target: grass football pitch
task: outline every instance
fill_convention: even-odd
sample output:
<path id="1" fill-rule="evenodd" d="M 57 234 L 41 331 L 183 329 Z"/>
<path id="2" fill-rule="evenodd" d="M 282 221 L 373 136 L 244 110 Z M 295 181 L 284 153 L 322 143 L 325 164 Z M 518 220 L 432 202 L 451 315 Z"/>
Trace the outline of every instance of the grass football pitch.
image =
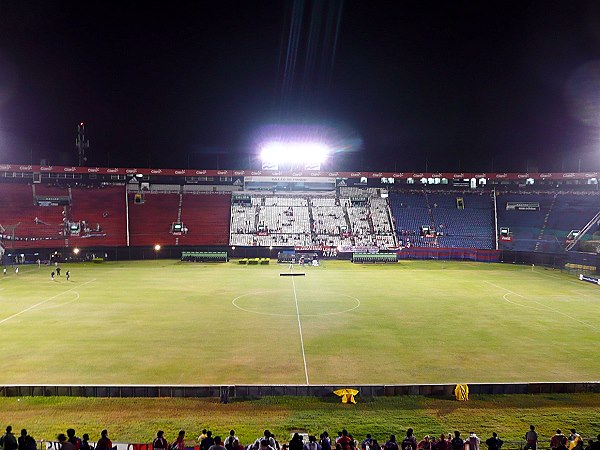
<path id="1" fill-rule="evenodd" d="M 390 265 L 354 265 L 346 261 L 323 261 L 321 267 L 294 268 L 294 272 L 306 272 L 305 277 L 281 277 L 288 265 L 242 266 L 235 261 L 221 264 L 197 264 L 166 260 L 63 265 L 58 281 L 50 281 L 51 267 L 23 266 L 17 276 L 12 269 L 0 280 L 0 336 L 4 361 L 0 384 L 377 384 L 483 382 L 596 381 L 600 370 L 597 348 L 600 335 L 600 288 L 557 271 L 513 265 L 431 261 L 411 261 Z M 72 273 L 70 282 L 63 277 L 67 269 Z"/>

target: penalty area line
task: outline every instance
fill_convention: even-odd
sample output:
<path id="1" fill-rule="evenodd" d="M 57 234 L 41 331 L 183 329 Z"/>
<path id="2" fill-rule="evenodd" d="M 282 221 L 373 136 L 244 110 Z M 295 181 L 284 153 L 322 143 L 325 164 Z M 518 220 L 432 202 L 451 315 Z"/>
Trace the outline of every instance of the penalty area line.
<path id="1" fill-rule="evenodd" d="M 96 279 L 93 279 L 78 285 L 72 288 L 62 292 L 35 304 L 16 313 L 4 319 L 0 320 L 0 325 L 20 315 L 46 303 L 68 292 L 72 291 L 92 282 L 96 281 Z"/>
<path id="2" fill-rule="evenodd" d="M 486 280 L 485 282 L 495 287 L 506 291 L 509 293 L 530 301 L 539 305 L 548 310 L 564 316 L 583 325 L 587 326 L 595 330 L 598 330 L 598 327 L 569 315 L 561 311 L 554 308 L 548 306 L 538 301 L 529 299 L 526 297 L 513 291 L 498 285 Z"/>

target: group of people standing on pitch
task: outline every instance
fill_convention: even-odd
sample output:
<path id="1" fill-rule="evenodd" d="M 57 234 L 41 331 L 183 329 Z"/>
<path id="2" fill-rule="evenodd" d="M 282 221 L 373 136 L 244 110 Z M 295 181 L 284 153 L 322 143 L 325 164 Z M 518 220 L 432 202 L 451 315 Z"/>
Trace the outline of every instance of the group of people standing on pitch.
<path id="1" fill-rule="evenodd" d="M 55 281 L 55 276 L 61 277 L 61 268 L 58 266 L 56 266 L 55 271 L 52 271 L 51 274 L 51 280 L 54 281 Z M 65 273 L 66 280 L 69 281 L 70 279 L 70 272 L 68 269 Z"/>

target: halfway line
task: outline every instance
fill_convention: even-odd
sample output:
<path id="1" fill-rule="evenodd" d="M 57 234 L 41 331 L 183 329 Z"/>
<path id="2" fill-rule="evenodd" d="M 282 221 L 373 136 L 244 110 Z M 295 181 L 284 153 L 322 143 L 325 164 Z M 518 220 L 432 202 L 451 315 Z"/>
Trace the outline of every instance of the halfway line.
<path id="1" fill-rule="evenodd" d="M 294 277 L 292 276 L 293 289 L 296 309 L 298 326 L 299 330 L 301 346 L 303 359 L 305 376 L 307 386 L 309 383 L 309 379 L 308 375 L 306 359 L 304 346 L 303 337 L 300 318 L 299 309 L 296 291 Z"/>
<path id="2" fill-rule="evenodd" d="M 55 295 L 55 296 L 49 298 L 31 306 L 4 319 L 0 320 L 0 325 L 7 321 L 33 309 L 50 301 L 66 293 L 85 285 L 97 280 L 93 279 L 78 285 L 72 288 Z"/>

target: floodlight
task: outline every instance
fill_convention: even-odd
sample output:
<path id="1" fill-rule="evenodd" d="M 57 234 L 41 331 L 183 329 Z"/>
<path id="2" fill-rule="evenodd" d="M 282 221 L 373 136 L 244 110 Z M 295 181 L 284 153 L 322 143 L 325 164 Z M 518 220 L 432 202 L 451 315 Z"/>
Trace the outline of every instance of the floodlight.
<path id="1" fill-rule="evenodd" d="M 330 152 L 329 148 L 326 144 L 317 142 L 287 142 L 275 141 L 263 144 L 261 148 L 261 158 L 263 162 L 278 163 L 290 163 L 294 164 L 307 163 L 321 163 L 326 160 Z"/>
<path id="2" fill-rule="evenodd" d="M 154 250 L 156 251 L 160 251 L 161 247 L 161 245 L 157 244 L 154 246 Z"/>
<path id="3" fill-rule="evenodd" d="M 74 254 L 77 255 L 79 254 L 80 250 L 79 248 L 74 248 L 73 251 Z"/>

